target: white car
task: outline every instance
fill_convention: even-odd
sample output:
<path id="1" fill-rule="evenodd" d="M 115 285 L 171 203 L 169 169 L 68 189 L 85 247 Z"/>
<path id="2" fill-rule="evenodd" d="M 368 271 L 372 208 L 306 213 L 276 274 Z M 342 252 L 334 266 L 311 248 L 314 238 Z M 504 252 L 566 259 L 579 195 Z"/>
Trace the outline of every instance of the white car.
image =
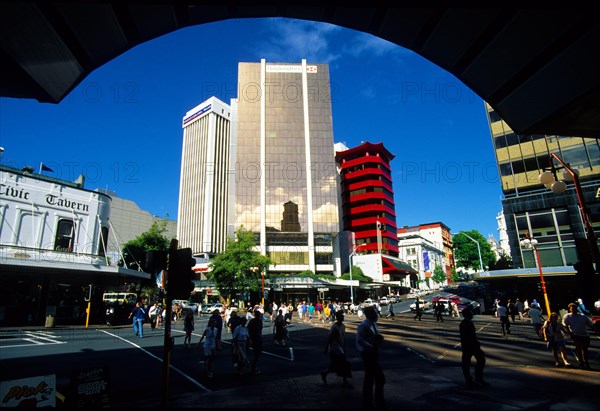
<path id="1" fill-rule="evenodd" d="M 380 297 L 379 304 L 382 305 L 388 305 L 389 303 L 389 301 L 387 297 L 382 297 L 381 299 Z"/>
<path id="2" fill-rule="evenodd" d="M 428 300 L 420 299 L 419 298 L 420 305 L 420 309 L 423 310 L 429 309 L 431 304 Z M 411 311 L 416 311 L 416 303 L 413 302 L 410 306 Z"/>
<path id="3" fill-rule="evenodd" d="M 205 308 L 203 312 L 207 314 L 212 314 L 212 312 L 216 309 L 220 311 L 223 311 L 224 309 L 224 305 L 221 303 L 214 303 L 216 304 L 209 305 L 209 306 Z"/>

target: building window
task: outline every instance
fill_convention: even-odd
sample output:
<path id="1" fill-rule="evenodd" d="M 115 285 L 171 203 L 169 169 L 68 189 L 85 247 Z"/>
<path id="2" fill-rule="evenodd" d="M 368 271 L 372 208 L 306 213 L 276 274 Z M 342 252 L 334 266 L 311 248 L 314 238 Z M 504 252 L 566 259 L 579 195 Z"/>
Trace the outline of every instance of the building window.
<path id="1" fill-rule="evenodd" d="M 515 215 L 515 219 L 518 241 L 524 239 L 527 232 L 538 241 L 538 248 L 540 255 L 541 265 L 545 267 L 569 265 L 573 264 L 575 255 L 573 235 L 567 210 L 563 209 L 553 209 L 542 212 L 527 213 Z M 536 260 L 532 250 L 521 249 L 521 255 L 523 259 L 523 268 L 529 268 L 536 267 Z"/>
<path id="2" fill-rule="evenodd" d="M 69 219 L 60 219 L 57 226 L 55 242 L 54 248 L 56 251 L 71 252 L 73 251 L 74 237 L 74 222 Z"/>
<path id="3" fill-rule="evenodd" d="M 102 227 L 101 231 L 101 235 L 100 242 L 98 248 L 99 252 L 98 254 L 102 256 L 106 256 L 106 247 L 108 244 L 108 238 L 109 228 L 107 227 Z"/>

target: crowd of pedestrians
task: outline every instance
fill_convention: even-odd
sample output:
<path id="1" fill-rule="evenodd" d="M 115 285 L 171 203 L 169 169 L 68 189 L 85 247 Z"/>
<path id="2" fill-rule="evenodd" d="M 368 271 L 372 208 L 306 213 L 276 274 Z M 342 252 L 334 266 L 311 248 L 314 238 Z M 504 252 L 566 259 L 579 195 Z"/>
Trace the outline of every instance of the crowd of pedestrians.
<path id="1" fill-rule="evenodd" d="M 315 303 L 300 301 L 295 307 L 290 304 L 271 302 L 266 308 L 260 304 L 249 306 L 245 316 L 241 316 L 234 308 L 225 306 L 224 310 L 215 309 L 212 313 L 198 343 L 198 347 L 203 349 L 203 367 L 206 377 L 213 378 L 213 364 L 221 348 L 222 331 L 231 333 L 231 358 L 238 375 L 251 374 L 260 374 L 259 363 L 263 349 L 263 326 L 265 321 L 272 322 L 274 343 L 285 347 L 288 336 L 287 328 L 294 320 L 295 313 L 299 322 L 330 322 L 331 326 L 325 342 L 324 352 L 329 356 L 329 364 L 321 373 L 322 383 L 327 384 L 328 374 L 334 374 L 342 378 L 344 387 L 353 388 L 348 379 L 352 378 L 352 367 L 347 355 L 345 344 L 346 328 L 344 324 L 346 307 L 334 301 L 319 301 Z M 552 353 L 555 366 L 571 367 L 566 347 L 570 339 L 575 347 L 574 357 L 581 369 L 591 369 L 589 357 L 590 336 L 589 330 L 593 328 L 590 313 L 581 299 L 568 305 L 568 313 L 563 318 L 555 311 L 546 319 L 538 302 L 516 299 L 496 299 L 493 308 L 493 314 L 500 321 L 500 331 L 503 336 L 511 333 L 511 324 L 523 321 L 530 322 L 538 338 L 545 340 L 547 349 Z M 364 369 L 362 392 L 364 408 L 383 408 L 385 377 L 379 358 L 379 350 L 384 340 L 376 322 L 382 313 L 376 305 L 360 307 L 359 317 L 361 321 L 356 331 L 355 348 L 361 359 Z M 462 316 L 457 332 L 462 349 L 461 367 L 467 389 L 485 387 L 489 385 L 483 378 L 486 359 L 473 323 L 474 311 L 470 305 L 459 314 L 456 304 L 439 302 L 432 306 L 436 321 L 443 322 L 443 314 Z M 143 322 L 149 322 L 152 330 L 160 327 L 165 314 L 156 302 L 147 309 L 139 301 L 129 315 L 135 335 L 143 338 Z M 194 314 L 189 310 L 183 319 L 184 347 L 189 348 L 194 328 Z M 414 319 L 421 321 L 423 313 L 421 301 L 417 298 Z M 600 298 L 593 305 L 592 310 L 600 316 Z M 387 318 L 394 319 L 394 307 L 389 304 Z M 472 358 L 475 358 L 475 377 L 471 373 Z M 177 314 L 173 313 L 173 322 L 177 321 Z"/>

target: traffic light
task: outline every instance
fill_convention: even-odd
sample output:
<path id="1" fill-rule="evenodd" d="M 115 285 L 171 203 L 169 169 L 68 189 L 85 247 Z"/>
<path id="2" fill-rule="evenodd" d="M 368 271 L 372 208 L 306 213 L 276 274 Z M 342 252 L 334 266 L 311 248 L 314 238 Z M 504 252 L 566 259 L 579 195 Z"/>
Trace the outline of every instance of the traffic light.
<path id="1" fill-rule="evenodd" d="M 163 250 L 152 250 L 146 252 L 146 259 L 144 267 L 147 273 L 155 274 L 165 269 L 167 260 L 167 251 Z"/>
<path id="2" fill-rule="evenodd" d="M 157 283 L 160 287 L 162 275 L 162 271 L 166 269 L 167 261 L 167 251 L 163 250 L 154 250 L 146 252 L 146 259 L 144 267 L 144 271 L 151 274 L 153 282 Z"/>
<path id="3" fill-rule="evenodd" d="M 193 258 L 191 248 L 177 249 L 175 255 L 170 256 L 169 261 L 169 267 L 167 281 L 167 293 L 170 298 L 188 300 L 194 288 L 194 285 L 192 281 L 194 273 L 192 267 L 196 264 L 196 260 Z"/>

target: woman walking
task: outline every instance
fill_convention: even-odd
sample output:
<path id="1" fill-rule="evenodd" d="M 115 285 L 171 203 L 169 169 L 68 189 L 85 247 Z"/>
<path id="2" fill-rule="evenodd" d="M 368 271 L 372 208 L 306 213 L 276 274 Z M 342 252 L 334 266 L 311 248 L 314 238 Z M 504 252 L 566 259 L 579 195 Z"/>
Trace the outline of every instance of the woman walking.
<path id="1" fill-rule="evenodd" d="M 558 354 L 559 350 L 565 367 L 571 365 L 567 360 L 566 354 L 565 339 L 564 335 L 567 331 L 563 324 L 558 321 L 558 315 L 556 312 L 552 312 L 549 319 L 544 324 L 542 328 L 544 339 L 547 343 L 549 348 L 551 349 L 555 360 L 555 366 L 561 366 L 559 359 Z"/>
<path id="2" fill-rule="evenodd" d="M 337 311 L 335 315 L 336 320 L 331 327 L 326 343 L 324 353 L 330 355 L 330 364 L 321 374 L 322 380 L 324 384 L 328 384 L 326 378 L 329 373 L 334 372 L 339 376 L 343 378 L 343 386 L 351 388 L 352 386 L 346 379 L 352 377 L 351 366 L 350 362 L 346 358 L 344 347 L 345 327 L 343 323 L 344 319 L 344 315 L 342 311 Z"/>
<path id="3" fill-rule="evenodd" d="M 192 333 L 194 329 L 194 315 L 192 310 L 188 311 L 184 319 L 184 328 L 185 334 L 184 343 L 184 347 L 189 348 L 191 345 L 191 341 Z"/>
<path id="4" fill-rule="evenodd" d="M 275 343 L 279 345 L 285 346 L 286 326 L 286 321 L 283 315 L 283 310 L 279 309 L 278 313 L 274 321 L 274 327 L 273 325 Z"/>
<path id="5" fill-rule="evenodd" d="M 217 333 L 216 321 L 214 318 L 210 318 L 207 327 L 204 331 L 198 344 L 198 347 L 200 347 L 204 339 L 204 346 L 203 344 L 205 358 L 204 367 L 205 372 L 208 378 L 213 378 L 212 367 L 212 363 L 214 359 L 216 353 Z"/>
<path id="6" fill-rule="evenodd" d="M 238 375 L 242 375 L 244 367 L 248 365 L 249 361 L 247 357 L 247 347 L 249 335 L 246 326 L 246 318 L 242 317 L 238 325 L 235 329 L 232 335 L 234 351 L 237 355 L 237 365 Z"/>

